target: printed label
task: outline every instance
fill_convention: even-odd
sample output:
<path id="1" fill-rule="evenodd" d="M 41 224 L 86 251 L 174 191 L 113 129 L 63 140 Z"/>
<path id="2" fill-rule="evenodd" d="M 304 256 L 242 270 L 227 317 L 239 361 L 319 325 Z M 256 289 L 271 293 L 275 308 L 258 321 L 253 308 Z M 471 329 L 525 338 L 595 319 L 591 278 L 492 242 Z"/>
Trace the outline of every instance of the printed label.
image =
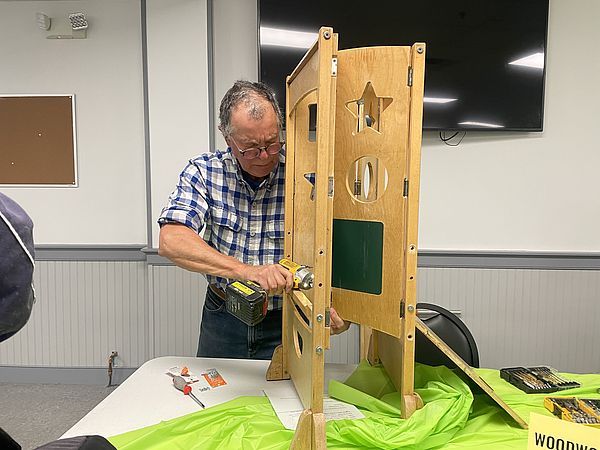
<path id="1" fill-rule="evenodd" d="M 237 281 L 233 283 L 232 282 L 231 286 L 248 295 L 250 295 L 254 293 L 254 291 L 240 282 L 238 281 Z"/>
<path id="2" fill-rule="evenodd" d="M 586 425 L 569 422 L 553 417 L 544 416 L 539 414 L 532 413 L 530 417 L 528 441 L 528 450 L 539 450 L 543 449 L 554 450 L 598 450 L 600 447 L 600 430 Z"/>
<path id="3" fill-rule="evenodd" d="M 216 369 L 212 368 L 214 369 L 209 369 L 202 373 L 201 375 L 205 378 L 209 385 L 213 388 L 228 384 L 226 382 Z"/>

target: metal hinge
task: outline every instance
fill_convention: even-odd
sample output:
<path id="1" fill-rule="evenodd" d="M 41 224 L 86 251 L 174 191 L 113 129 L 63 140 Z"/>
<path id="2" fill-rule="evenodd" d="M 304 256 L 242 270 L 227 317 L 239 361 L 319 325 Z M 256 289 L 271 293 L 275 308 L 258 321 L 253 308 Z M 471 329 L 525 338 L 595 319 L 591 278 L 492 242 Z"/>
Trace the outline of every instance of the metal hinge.
<path id="1" fill-rule="evenodd" d="M 408 196 L 409 188 L 409 182 L 407 178 L 404 179 L 403 193 L 403 197 L 407 197 Z"/>
<path id="2" fill-rule="evenodd" d="M 332 58 L 331 75 L 333 76 L 337 76 L 337 63 L 338 61 L 336 57 Z"/>
<path id="3" fill-rule="evenodd" d="M 409 87 L 413 85 L 413 70 L 412 66 L 409 66 L 408 69 L 408 78 L 407 83 Z"/>
<path id="4" fill-rule="evenodd" d="M 328 182 L 328 196 L 331 198 L 333 198 L 334 194 L 334 177 L 329 177 Z"/>
<path id="5" fill-rule="evenodd" d="M 401 300 L 400 309 L 400 318 L 406 317 L 405 316 L 405 301 L 403 300 Z"/>

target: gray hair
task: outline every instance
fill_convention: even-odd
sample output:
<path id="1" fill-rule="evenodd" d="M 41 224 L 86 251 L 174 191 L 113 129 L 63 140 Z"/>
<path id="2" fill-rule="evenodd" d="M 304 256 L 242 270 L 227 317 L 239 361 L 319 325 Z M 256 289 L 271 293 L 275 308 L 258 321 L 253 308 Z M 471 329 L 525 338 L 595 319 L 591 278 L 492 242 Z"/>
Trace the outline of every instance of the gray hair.
<path id="1" fill-rule="evenodd" d="M 242 104 L 247 108 L 249 116 L 256 120 L 261 120 L 265 113 L 264 100 L 271 104 L 277 117 L 278 128 L 281 129 L 281 112 L 273 90 L 265 84 L 260 82 L 253 82 L 242 80 L 238 80 L 234 84 L 226 93 L 221 101 L 219 115 L 219 129 L 227 139 L 234 131 L 231 122 L 231 116 L 236 107 Z"/>

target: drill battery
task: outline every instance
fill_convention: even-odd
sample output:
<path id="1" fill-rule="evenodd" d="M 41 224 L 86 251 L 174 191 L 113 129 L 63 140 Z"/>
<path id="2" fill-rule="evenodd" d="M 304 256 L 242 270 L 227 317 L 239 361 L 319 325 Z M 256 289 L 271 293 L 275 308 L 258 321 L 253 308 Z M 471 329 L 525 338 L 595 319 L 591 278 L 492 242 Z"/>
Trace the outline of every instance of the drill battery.
<path id="1" fill-rule="evenodd" d="M 268 305 L 268 299 L 267 292 L 261 288 L 261 286 L 251 281 L 243 281 L 237 280 L 228 284 L 225 291 L 226 297 L 226 310 L 250 327 L 258 324 L 266 317 Z"/>

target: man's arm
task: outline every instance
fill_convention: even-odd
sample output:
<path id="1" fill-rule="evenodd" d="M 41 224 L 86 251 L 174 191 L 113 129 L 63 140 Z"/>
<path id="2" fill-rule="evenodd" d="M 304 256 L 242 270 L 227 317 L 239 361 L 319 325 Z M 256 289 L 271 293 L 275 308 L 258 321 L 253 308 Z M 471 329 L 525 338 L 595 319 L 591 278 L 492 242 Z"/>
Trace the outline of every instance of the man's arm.
<path id="1" fill-rule="evenodd" d="M 159 254 L 171 260 L 178 266 L 191 271 L 227 278 L 243 280 L 250 280 L 258 283 L 272 294 L 291 290 L 293 283 L 293 276 L 289 271 L 278 264 L 254 266 L 245 264 L 233 257 L 222 254 L 210 246 L 192 229 L 182 224 L 166 224 L 161 227 L 159 238 Z"/>

